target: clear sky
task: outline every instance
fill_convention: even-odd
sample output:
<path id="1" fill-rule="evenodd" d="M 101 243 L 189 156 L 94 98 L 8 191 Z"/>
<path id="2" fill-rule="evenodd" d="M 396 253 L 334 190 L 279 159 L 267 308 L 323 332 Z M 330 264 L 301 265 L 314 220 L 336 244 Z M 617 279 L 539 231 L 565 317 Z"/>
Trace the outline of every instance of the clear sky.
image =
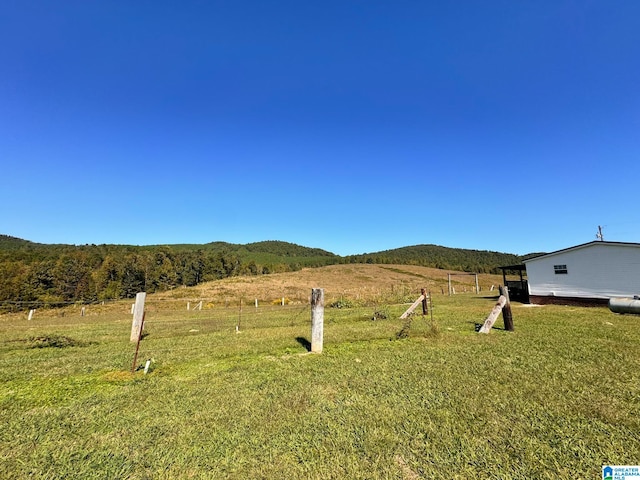
<path id="1" fill-rule="evenodd" d="M 518 253 L 550 251 L 593 240 L 600 224 L 606 240 L 640 242 L 640 0 L 315 1 L 3 0 L 0 5 L 0 233 L 44 243 L 97 244 L 162 244 L 282 240 L 346 255 L 423 244 Z"/>

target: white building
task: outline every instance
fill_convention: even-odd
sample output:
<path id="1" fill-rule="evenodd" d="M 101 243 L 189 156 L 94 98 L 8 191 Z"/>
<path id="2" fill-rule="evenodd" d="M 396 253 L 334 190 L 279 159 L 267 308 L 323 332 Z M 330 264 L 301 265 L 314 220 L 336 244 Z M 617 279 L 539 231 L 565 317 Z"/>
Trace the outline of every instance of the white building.
<path id="1" fill-rule="evenodd" d="M 611 297 L 632 297 L 640 294 L 640 244 L 602 241 L 595 241 L 525 260 L 531 304 L 558 303 L 562 304 L 581 303 L 606 303 Z"/>

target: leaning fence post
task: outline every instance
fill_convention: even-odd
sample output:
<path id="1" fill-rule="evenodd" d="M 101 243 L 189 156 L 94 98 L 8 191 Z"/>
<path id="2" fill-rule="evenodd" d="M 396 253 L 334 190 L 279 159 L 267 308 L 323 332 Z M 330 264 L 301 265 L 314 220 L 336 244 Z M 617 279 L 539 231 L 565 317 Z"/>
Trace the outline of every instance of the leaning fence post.
<path id="1" fill-rule="evenodd" d="M 478 333 L 489 333 L 498 316 L 499 316 L 506 302 L 506 298 L 504 296 L 500 296 L 497 302 L 483 324 Z"/>
<path id="2" fill-rule="evenodd" d="M 140 343 L 142 336 L 142 332 L 144 325 L 144 315 L 143 313 L 137 337 L 136 346 L 136 348 L 134 358 L 132 365 L 131 371 L 132 375 L 135 372 L 139 350 Z"/>
<path id="3" fill-rule="evenodd" d="M 424 294 L 423 294 L 400 316 L 400 319 L 404 319 L 408 317 L 415 309 L 420 303 L 424 301 Z"/>
<path id="4" fill-rule="evenodd" d="M 506 298 L 506 302 L 504 308 L 503 306 L 502 313 L 504 322 L 504 326 L 505 330 L 510 331 L 514 331 L 514 327 L 512 313 L 510 303 L 509 291 L 507 286 L 500 286 L 500 294 Z"/>
<path id="5" fill-rule="evenodd" d="M 312 330 L 311 353 L 322 353 L 323 347 L 323 334 L 324 312 L 324 289 L 314 288 L 311 295 L 311 316 Z"/>
<path id="6" fill-rule="evenodd" d="M 144 305 L 146 296 L 146 292 L 139 292 L 136 296 L 132 325 L 130 339 L 131 342 L 137 342 L 140 334 L 140 331 L 144 316 Z"/>

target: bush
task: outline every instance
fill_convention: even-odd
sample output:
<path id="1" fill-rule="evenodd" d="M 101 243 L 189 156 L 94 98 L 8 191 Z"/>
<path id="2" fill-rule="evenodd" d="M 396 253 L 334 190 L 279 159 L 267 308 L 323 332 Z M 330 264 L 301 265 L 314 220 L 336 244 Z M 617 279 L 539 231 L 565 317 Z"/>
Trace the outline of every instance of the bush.
<path id="1" fill-rule="evenodd" d="M 387 319 L 389 315 L 387 311 L 385 310 L 379 310 L 374 312 L 372 320 L 374 321 L 376 320 L 380 320 Z"/>
<path id="2" fill-rule="evenodd" d="M 63 335 L 52 335 L 48 336 L 30 337 L 27 341 L 29 348 L 46 348 L 50 347 L 57 348 L 61 348 L 86 345 L 85 343 Z"/>
<path id="3" fill-rule="evenodd" d="M 400 331 L 396 333 L 396 339 L 400 340 L 401 339 L 405 339 L 409 337 L 409 332 L 410 330 L 413 317 L 413 314 L 410 314 L 405 320 L 402 327 Z"/>
<path id="4" fill-rule="evenodd" d="M 354 308 L 355 306 L 354 302 L 350 300 L 342 298 L 338 300 L 333 302 L 328 306 L 331 308 Z"/>

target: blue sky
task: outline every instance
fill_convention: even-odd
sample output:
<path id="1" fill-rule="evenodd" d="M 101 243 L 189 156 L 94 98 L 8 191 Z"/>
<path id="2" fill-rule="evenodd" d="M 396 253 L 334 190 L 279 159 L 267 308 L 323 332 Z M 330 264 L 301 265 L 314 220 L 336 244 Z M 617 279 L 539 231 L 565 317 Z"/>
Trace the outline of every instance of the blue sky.
<path id="1" fill-rule="evenodd" d="M 278 239 L 346 255 L 423 244 L 519 253 L 554 250 L 594 240 L 598 225 L 603 225 L 605 240 L 640 242 L 639 182 L 640 128 L 640 2 L 634 0 L 600 1 L 270 1 L 57 1 L 4 0 L 0 6 L 0 233 L 44 243 L 168 244 L 219 241 L 242 243 Z"/>

